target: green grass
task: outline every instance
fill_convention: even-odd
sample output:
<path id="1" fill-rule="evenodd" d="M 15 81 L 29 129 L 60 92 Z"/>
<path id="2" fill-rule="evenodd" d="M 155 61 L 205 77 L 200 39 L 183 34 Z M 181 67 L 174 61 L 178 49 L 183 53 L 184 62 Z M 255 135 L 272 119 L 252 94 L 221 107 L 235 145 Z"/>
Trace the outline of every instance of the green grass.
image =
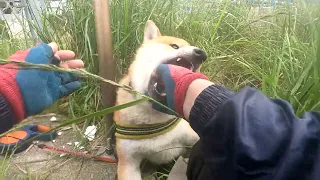
<path id="1" fill-rule="evenodd" d="M 302 0 L 296 7 L 284 6 L 268 9 L 252 9 L 245 3 L 235 4 L 227 0 L 220 2 L 214 1 L 192 0 L 187 4 L 183 1 L 165 0 L 112 0 L 110 4 L 112 32 L 115 59 L 117 60 L 117 75 L 118 79 L 126 72 L 137 48 L 142 42 L 144 25 L 148 19 L 153 20 L 161 30 L 162 34 L 176 36 L 187 40 L 193 45 L 204 49 L 209 57 L 202 67 L 201 71 L 209 76 L 211 80 L 236 91 L 246 86 L 257 87 L 269 97 L 285 99 L 291 103 L 297 115 L 302 116 L 302 112 L 320 110 L 319 74 L 320 48 L 320 6 L 313 4 L 305 4 Z M 61 48 L 74 50 L 79 58 L 83 59 L 89 72 L 98 74 L 98 63 L 94 24 L 94 12 L 91 1 L 85 0 L 68 0 L 67 8 L 62 9 L 62 15 L 55 12 L 43 14 L 42 19 L 45 28 L 41 32 L 38 26 L 34 26 L 40 38 L 45 42 L 56 41 Z M 97 81 L 84 80 L 83 88 L 68 98 L 59 102 L 59 109 L 63 114 L 65 109 L 70 117 L 77 117 L 93 113 L 101 109 L 100 91 Z M 18 40 L 11 37 L 0 41 L 0 57 L 5 58 L 11 53 L 25 45 L 30 45 L 30 39 Z M 95 116 L 88 119 L 85 124 L 100 123 L 101 116 Z M 191 8 L 190 12 L 185 11 L 188 4 Z"/>
<path id="2" fill-rule="evenodd" d="M 162 1 L 158 0 L 147 1 L 143 0 L 115 0 L 110 3 L 111 19 L 114 51 L 114 55 L 117 62 L 118 79 L 125 73 L 134 55 L 135 51 L 142 41 L 144 25 L 148 19 L 152 19 L 159 27 L 162 34 L 176 36 L 185 39 L 194 45 L 204 49 L 209 57 L 202 69 L 213 81 L 223 84 L 231 89 L 236 90 L 248 85 L 259 88 L 270 97 L 284 98 L 292 103 L 298 115 L 305 111 L 319 109 L 317 91 L 311 89 L 317 89 L 314 82 L 317 78 L 317 72 L 314 64 L 317 62 L 317 49 L 316 35 L 319 31 L 319 6 L 300 3 L 297 7 L 283 6 L 268 10 L 253 10 L 245 3 L 235 4 L 227 0 L 220 3 L 213 1 L 209 1 L 193 0 L 188 4 L 179 1 L 167 0 Z M 74 50 L 79 58 L 83 59 L 89 72 L 98 73 L 98 63 L 94 24 L 94 12 L 91 1 L 85 0 L 68 0 L 68 5 L 59 13 L 55 10 L 48 8 L 47 12 L 43 14 L 42 19 L 44 29 L 41 31 L 38 26 L 34 26 L 39 37 L 46 42 L 55 41 L 59 43 L 62 48 Z M 90 114 L 101 108 L 99 88 L 95 82 L 85 81 L 82 90 L 69 97 L 63 107 L 68 106 L 68 114 L 74 117 L 79 115 Z M 191 6 L 191 12 L 186 11 L 187 6 Z M 1 53 L 2 57 L 12 51 Z M 16 49 L 14 45 L 10 45 L 10 49 Z"/>

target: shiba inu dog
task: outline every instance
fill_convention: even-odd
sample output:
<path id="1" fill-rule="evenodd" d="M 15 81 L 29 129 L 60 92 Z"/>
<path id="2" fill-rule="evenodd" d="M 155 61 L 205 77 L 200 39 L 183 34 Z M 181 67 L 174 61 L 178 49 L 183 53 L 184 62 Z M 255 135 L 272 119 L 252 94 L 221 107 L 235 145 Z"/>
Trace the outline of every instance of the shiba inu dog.
<path id="1" fill-rule="evenodd" d="M 162 113 L 153 109 L 151 102 L 144 102 L 137 105 L 118 111 L 114 113 L 114 119 L 117 125 L 124 126 L 118 128 L 118 137 L 116 134 L 116 148 L 118 159 L 118 179 L 123 180 L 141 180 L 141 175 L 140 164 L 145 159 L 156 164 L 165 164 L 180 156 L 188 156 L 188 149 L 183 147 L 193 146 L 199 139 L 198 135 L 193 131 L 188 122 L 184 120 L 176 121 L 175 116 Z M 204 51 L 199 48 L 192 46 L 185 40 L 169 36 L 162 36 L 158 28 L 152 21 L 148 21 L 145 28 L 144 35 L 144 43 L 138 48 L 134 60 L 130 66 L 128 74 L 121 79 L 120 84 L 129 85 L 134 89 L 142 93 L 147 93 L 151 83 L 157 83 L 157 78 L 151 75 L 159 64 L 173 64 L 185 67 L 198 72 L 201 64 L 207 57 Z M 140 97 L 123 89 L 118 89 L 117 94 L 116 103 L 120 105 L 126 103 L 139 99 Z M 158 91 L 165 91 L 160 86 Z M 138 135 L 134 134 L 138 131 Z"/>

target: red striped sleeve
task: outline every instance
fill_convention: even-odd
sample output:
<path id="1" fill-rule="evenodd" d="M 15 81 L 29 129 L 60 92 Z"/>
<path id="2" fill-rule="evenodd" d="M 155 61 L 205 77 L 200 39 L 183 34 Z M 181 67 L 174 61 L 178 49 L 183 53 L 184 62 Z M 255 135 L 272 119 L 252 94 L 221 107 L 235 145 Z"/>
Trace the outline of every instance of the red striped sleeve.
<path id="1" fill-rule="evenodd" d="M 13 66 L 12 64 L 6 64 L 8 65 L 4 65 L 0 66 L 0 93 L 6 100 L 10 106 L 10 107 L 14 113 L 16 121 L 17 124 L 25 118 L 25 109 L 22 95 L 21 94 L 20 89 L 15 79 L 16 75 L 18 71 L 17 69 L 9 68 Z M 24 61 L 24 60 L 28 53 L 30 49 L 23 51 L 18 51 L 14 54 L 12 56 L 8 57 L 8 60 Z"/>
<path id="2" fill-rule="evenodd" d="M 17 123 L 24 119 L 25 115 L 25 110 L 22 96 L 21 95 L 19 87 L 16 81 L 15 82 L 15 78 L 17 71 L 16 69 L 9 69 L 4 67 L 0 67 L 0 93 L 7 101 L 11 108 L 14 113 L 15 117 Z"/>

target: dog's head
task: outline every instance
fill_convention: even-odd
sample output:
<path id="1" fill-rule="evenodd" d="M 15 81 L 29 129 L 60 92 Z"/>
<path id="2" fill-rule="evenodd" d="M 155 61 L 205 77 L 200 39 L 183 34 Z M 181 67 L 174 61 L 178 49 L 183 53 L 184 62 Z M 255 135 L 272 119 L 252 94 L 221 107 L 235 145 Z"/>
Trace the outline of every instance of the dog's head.
<path id="1" fill-rule="evenodd" d="M 201 64 L 206 60 L 207 56 L 205 52 L 201 49 L 197 47 L 192 46 L 187 42 L 185 40 L 174 37 L 168 36 L 162 36 L 158 28 L 152 21 L 148 21 L 144 33 L 144 42 L 138 50 L 134 61 L 131 66 L 129 71 L 129 75 L 131 78 L 131 84 L 134 89 L 142 93 L 147 92 L 149 83 L 152 78 L 152 74 L 158 65 L 163 64 L 172 64 L 181 66 L 190 69 L 195 72 L 199 70 Z M 155 82 L 157 80 L 152 80 Z"/>

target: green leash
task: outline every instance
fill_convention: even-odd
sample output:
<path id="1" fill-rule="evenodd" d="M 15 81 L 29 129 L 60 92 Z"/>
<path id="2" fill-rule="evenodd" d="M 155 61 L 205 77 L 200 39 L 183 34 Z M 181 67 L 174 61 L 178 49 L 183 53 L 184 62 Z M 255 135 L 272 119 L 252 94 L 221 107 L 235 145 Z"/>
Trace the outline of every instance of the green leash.
<path id="1" fill-rule="evenodd" d="M 134 125 L 126 125 L 118 124 L 116 123 L 116 130 L 115 136 L 122 139 L 146 139 L 155 137 L 163 134 L 173 129 L 181 120 L 181 118 L 175 118 L 170 121 L 164 123 L 154 124 Z"/>

